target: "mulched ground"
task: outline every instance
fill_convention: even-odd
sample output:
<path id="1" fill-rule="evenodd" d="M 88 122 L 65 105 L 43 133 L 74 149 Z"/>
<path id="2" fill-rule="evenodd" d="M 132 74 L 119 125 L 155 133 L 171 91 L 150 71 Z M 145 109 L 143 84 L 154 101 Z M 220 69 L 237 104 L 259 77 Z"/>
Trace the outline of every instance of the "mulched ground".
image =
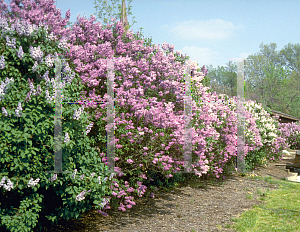
<path id="1" fill-rule="evenodd" d="M 67 222 L 62 222 L 58 225 L 45 229 L 46 232 L 85 232 L 89 231 L 93 232 L 100 231 L 114 232 L 137 231 L 194 231 L 236 231 L 230 228 L 225 228 L 225 224 L 234 224 L 230 220 L 231 217 L 237 217 L 242 214 L 245 210 L 251 210 L 253 205 L 265 204 L 258 198 L 263 197 L 257 191 L 257 187 L 263 194 L 269 188 L 270 191 L 278 189 L 278 186 L 268 183 L 263 180 L 257 180 L 236 174 L 230 176 L 222 182 L 219 180 L 211 183 L 207 180 L 200 179 L 187 181 L 183 184 L 172 189 L 169 192 L 160 190 L 155 193 L 155 199 L 142 197 L 134 200 L 137 204 L 130 209 L 124 212 L 117 210 L 112 210 L 108 211 L 109 217 L 102 216 L 93 209 L 85 213 L 80 220 L 71 220 Z M 276 166 L 277 163 L 269 163 L 269 166 L 259 165 L 253 174 L 264 177 L 271 176 L 275 179 L 280 180 L 289 176 L 285 168 Z M 254 196 L 250 199 L 246 198 L 246 194 Z M 294 156 L 289 160 L 280 163 L 285 163 L 292 160 Z"/>

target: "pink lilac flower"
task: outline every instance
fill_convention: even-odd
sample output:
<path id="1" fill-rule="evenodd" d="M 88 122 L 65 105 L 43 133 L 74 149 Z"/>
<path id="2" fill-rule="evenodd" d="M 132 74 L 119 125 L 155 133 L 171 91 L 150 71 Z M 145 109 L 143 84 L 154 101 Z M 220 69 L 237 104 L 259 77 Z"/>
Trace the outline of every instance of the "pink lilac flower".
<path id="1" fill-rule="evenodd" d="M 127 162 L 127 163 L 131 164 L 129 163 L 133 163 L 134 162 L 130 159 L 128 159 Z"/>

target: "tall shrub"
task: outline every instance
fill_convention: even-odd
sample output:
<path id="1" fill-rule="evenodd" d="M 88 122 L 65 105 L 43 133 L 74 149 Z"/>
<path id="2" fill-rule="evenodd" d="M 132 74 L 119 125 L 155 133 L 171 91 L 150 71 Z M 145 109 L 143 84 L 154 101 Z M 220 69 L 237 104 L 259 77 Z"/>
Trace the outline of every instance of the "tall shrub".
<path id="1" fill-rule="evenodd" d="M 47 26 L 44 27 L 30 24 L 26 21 L 21 22 L 16 18 L 14 23 L 4 18 L 0 18 L 0 30 L 1 34 L 0 41 L 0 74 L 1 86 L 0 90 L 1 96 L 0 106 L 2 110 L 0 117 L 0 195 L 0 207 L 1 230 L 5 227 L 11 231 L 31 231 L 36 227 L 40 228 L 48 223 L 57 223 L 59 218 L 65 219 L 80 218 L 81 214 L 91 208 L 91 203 L 99 204 L 99 209 L 105 206 L 107 199 L 103 197 L 110 194 L 106 180 L 101 184 L 100 179 L 104 180 L 104 164 L 91 144 L 91 139 L 86 136 L 89 130 L 86 126 L 90 126 L 85 112 L 76 105 L 65 106 L 62 114 L 64 119 L 63 130 L 66 135 L 62 148 L 62 167 L 64 171 L 70 171 L 70 174 L 62 173 L 56 174 L 44 173 L 54 169 L 54 151 L 53 147 L 54 135 L 54 115 L 55 109 L 53 100 L 58 87 L 63 88 L 63 96 L 75 102 L 83 88 L 78 77 L 69 66 L 67 62 L 64 62 L 62 74 L 64 74 L 62 86 L 56 86 L 54 79 L 54 59 L 63 59 L 62 54 L 65 50 L 63 40 L 57 41 L 47 34 Z M 80 177 L 76 178 L 77 169 Z M 104 200 L 105 204 L 101 205 Z"/>

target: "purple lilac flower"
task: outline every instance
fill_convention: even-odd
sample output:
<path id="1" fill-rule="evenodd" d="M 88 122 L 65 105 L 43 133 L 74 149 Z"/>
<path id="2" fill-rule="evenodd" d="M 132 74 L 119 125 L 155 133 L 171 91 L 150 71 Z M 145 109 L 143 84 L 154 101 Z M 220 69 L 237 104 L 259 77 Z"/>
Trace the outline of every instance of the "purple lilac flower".
<path id="1" fill-rule="evenodd" d="M 205 65 L 204 64 L 202 68 L 201 69 L 201 70 L 206 77 L 208 70 L 208 69 L 205 68 Z"/>
<path id="2" fill-rule="evenodd" d="M 81 181 L 83 179 L 85 175 L 83 173 L 80 177 Z"/>
<path id="3" fill-rule="evenodd" d="M 46 80 L 46 84 L 48 82 L 50 82 L 49 75 L 49 70 L 47 70 L 42 77 L 42 78 Z"/>
<path id="4" fill-rule="evenodd" d="M 31 97 L 32 91 L 29 91 L 27 94 L 26 99 L 25 97 L 25 101 L 29 102 L 30 99 L 31 101 Z"/>
<path id="5" fill-rule="evenodd" d="M 54 174 L 52 178 L 51 176 L 51 182 L 55 181 L 57 178 L 57 174 Z M 48 180 L 50 181 L 50 177 Z"/>
<path id="6" fill-rule="evenodd" d="M 97 210 L 97 212 L 102 214 L 103 216 L 107 216 L 109 215 L 104 212 L 99 210 Z"/>
<path id="7" fill-rule="evenodd" d="M 174 48 L 175 46 L 171 44 L 169 46 L 169 51 L 172 52 L 174 51 Z"/>
<path id="8" fill-rule="evenodd" d="M 37 93 L 35 94 L 40 95 L 42 91 L 41 89 L 41 86 L 39 84 L 37 88 Z"/>
<path id="9" fill-rule="evenodd" d="M 164 42 L 161 46 L 161 47 L 163 50 L 167 50 L 168 48 L 168 44 Z"/>

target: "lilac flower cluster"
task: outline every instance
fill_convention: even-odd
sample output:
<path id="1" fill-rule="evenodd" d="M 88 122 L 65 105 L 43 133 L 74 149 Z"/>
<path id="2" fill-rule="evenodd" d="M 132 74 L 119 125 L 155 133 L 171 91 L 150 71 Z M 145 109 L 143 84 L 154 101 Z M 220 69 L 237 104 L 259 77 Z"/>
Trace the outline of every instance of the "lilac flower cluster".
<path id="1" fill-rule="evenodd" d="M 20 46 L 18 51 L 17 54 L 18 57 L 21 61 L 23 58 L 23 56 L 24 54 L 22 46 Z"/>
<path id="2" fill-rule="evenodd" d="M 2 80 L 1 82 L 0 89 L 0 102 L 3 98 L 4 99 L 5 92 L 6 94 L 8 89 L 9 89 L 8 86 L 10 83 L 14 81 L 12 77 L 10 80 L 7 76 L 6 79 L 5 84 Z"/>
<path id="3" fill-rule="evenodd" d="M 43 50 L 42 52 L 40 46 L 36 47 L 38 48 L 30 46 L 30 51 L 31 57 L 38 61 L 41 61 L 43 57 Z"/>
<path id="4" fill-rule="evenodd" d="M 4 186 L 3 187 L 5 188 L 5 190 L 9 191 L 13 188 L 13 184 L 8 178 L 7 182 L 7 186 L 5 183 L 5 177 L 3 177 L 0 183 L 0 187 Z"/>
<path id="5" fill-rule="evenodd" d="M 14 49 L 16 49 L 16 38 L 13 38 L 11 41 L 9 37 L 10 36 L 6 36 L 6 42 L 7 40 L 6 45 L 6 46 L 10 47 Z"/>
<path id="6" fill-rule="evenodd" d="M 35 25 L 26 27 L 25 24 L 17 22 L 14 26 L 13 24 L 11 32 L 15 28 L 18 34 L 22 35 L 26 35 L 30 34 L 38 28 Z M 39 45 L 37 48 L 30 46 L 30 54 L 36 61 L 32 69 L 35 72 L 38 67 L 38 63 L 37 61 L 41 62 L 43 57 L 43 53 Z M 40 95 L 42 91 L 41 92 L 41 87 L 39 84 L 36 91 L 33 84 L 33 80 L 28 79 L 30 90 L 26 97 L 25 101 L 29 101 L 31 99 L 31 95 Z M 15 80 L 12 78 L 10 79 L 6 78 L 5 84 L 2 80 L 0 87 L 0 100 L 4 98 L 4 97 L 7 92 L 9 84 Z M 5 181 L 5 175 L 0 183 L 0 187 L 4 186 L 4 187 L 8 192 L 13 188 L 13 184 L 8 178 L 6 186 Z M 16 49 L 16 38 L 12 38 L 11 42 L 9 36 L 6 36 L 6 46 Z M 50 53 L 45 58 L 46 67 L 53 67 L 53 60 Z M 68 75 L 64 78 L 66 81 L 63 82 L 60 87 L 64 87 L 67 80 L 69 84 L 76 74 L 73 72 L 70 76 Z M 21 117 L 22 111 L 22 105 L 20 101 L 17 108 L 15 112 L 16 117 Z M 40 180 L 39 178 L 34 181 L 32 177 L 28 183 L 28 187 L 36 186 Z M 22 60 L 24 54 L 22 46 L 20 46 L 17 52 L 17 55 L 20 60 Z M 75 111 L 73 118 L 79 120 L 80 116 L 84 109 L 79 109 L 79 113 Z M 0 19 L 0 27 L 7 27 L 7 31 L 9 31 L 7 22 L 3 19 Z M 3 69 L 5 68 L 5 59 L 2 54 L 0 61 L 0 68 Z M 50 81 L 48 76 L 50 71 L 46 71 L 43 77 L 46 81 L 47 87 Z M 72 71 L 66 62 L 63 72 L 69 73 Z M 4 116 L 8 116 L 8 113 L 4 107 L 2 107 L 2 112 Z M 88 134 L 93 124 L 92 122 L 87 128 L 86 134 Z M 55 181 L 58 178 L 56 173 L 51 179 L 51 181 Z M 65 40 L 62 40 L 60 47 L 65 46 Z M 46 89 L 46 97 L 49 101 L 49 93 Z M 52 77 L 51 81 L 54 87 L 56 83 Z M 83 193 L 76 199 L 82 200 Z M 99 184 L 101 184 L 100 178 L 102 177 L 98 176 Z M 84 177 L 84 174 L 80 177 L 81 181 Z M 104 181 L 108 180 L 104 177 Z M 56 58 L 57 57 L 57 53 L 55 53 Z M 76 171 L 74 177 L 75 179 Z M 95 174 L 94 172 L 92 176 Z"/>
<path id="7" fill-rule="evenodd" d="M 1 55 L 0 64 L 0 69 L 4 69 L 5 67 L 5 59 L 3 55 Z"/>

